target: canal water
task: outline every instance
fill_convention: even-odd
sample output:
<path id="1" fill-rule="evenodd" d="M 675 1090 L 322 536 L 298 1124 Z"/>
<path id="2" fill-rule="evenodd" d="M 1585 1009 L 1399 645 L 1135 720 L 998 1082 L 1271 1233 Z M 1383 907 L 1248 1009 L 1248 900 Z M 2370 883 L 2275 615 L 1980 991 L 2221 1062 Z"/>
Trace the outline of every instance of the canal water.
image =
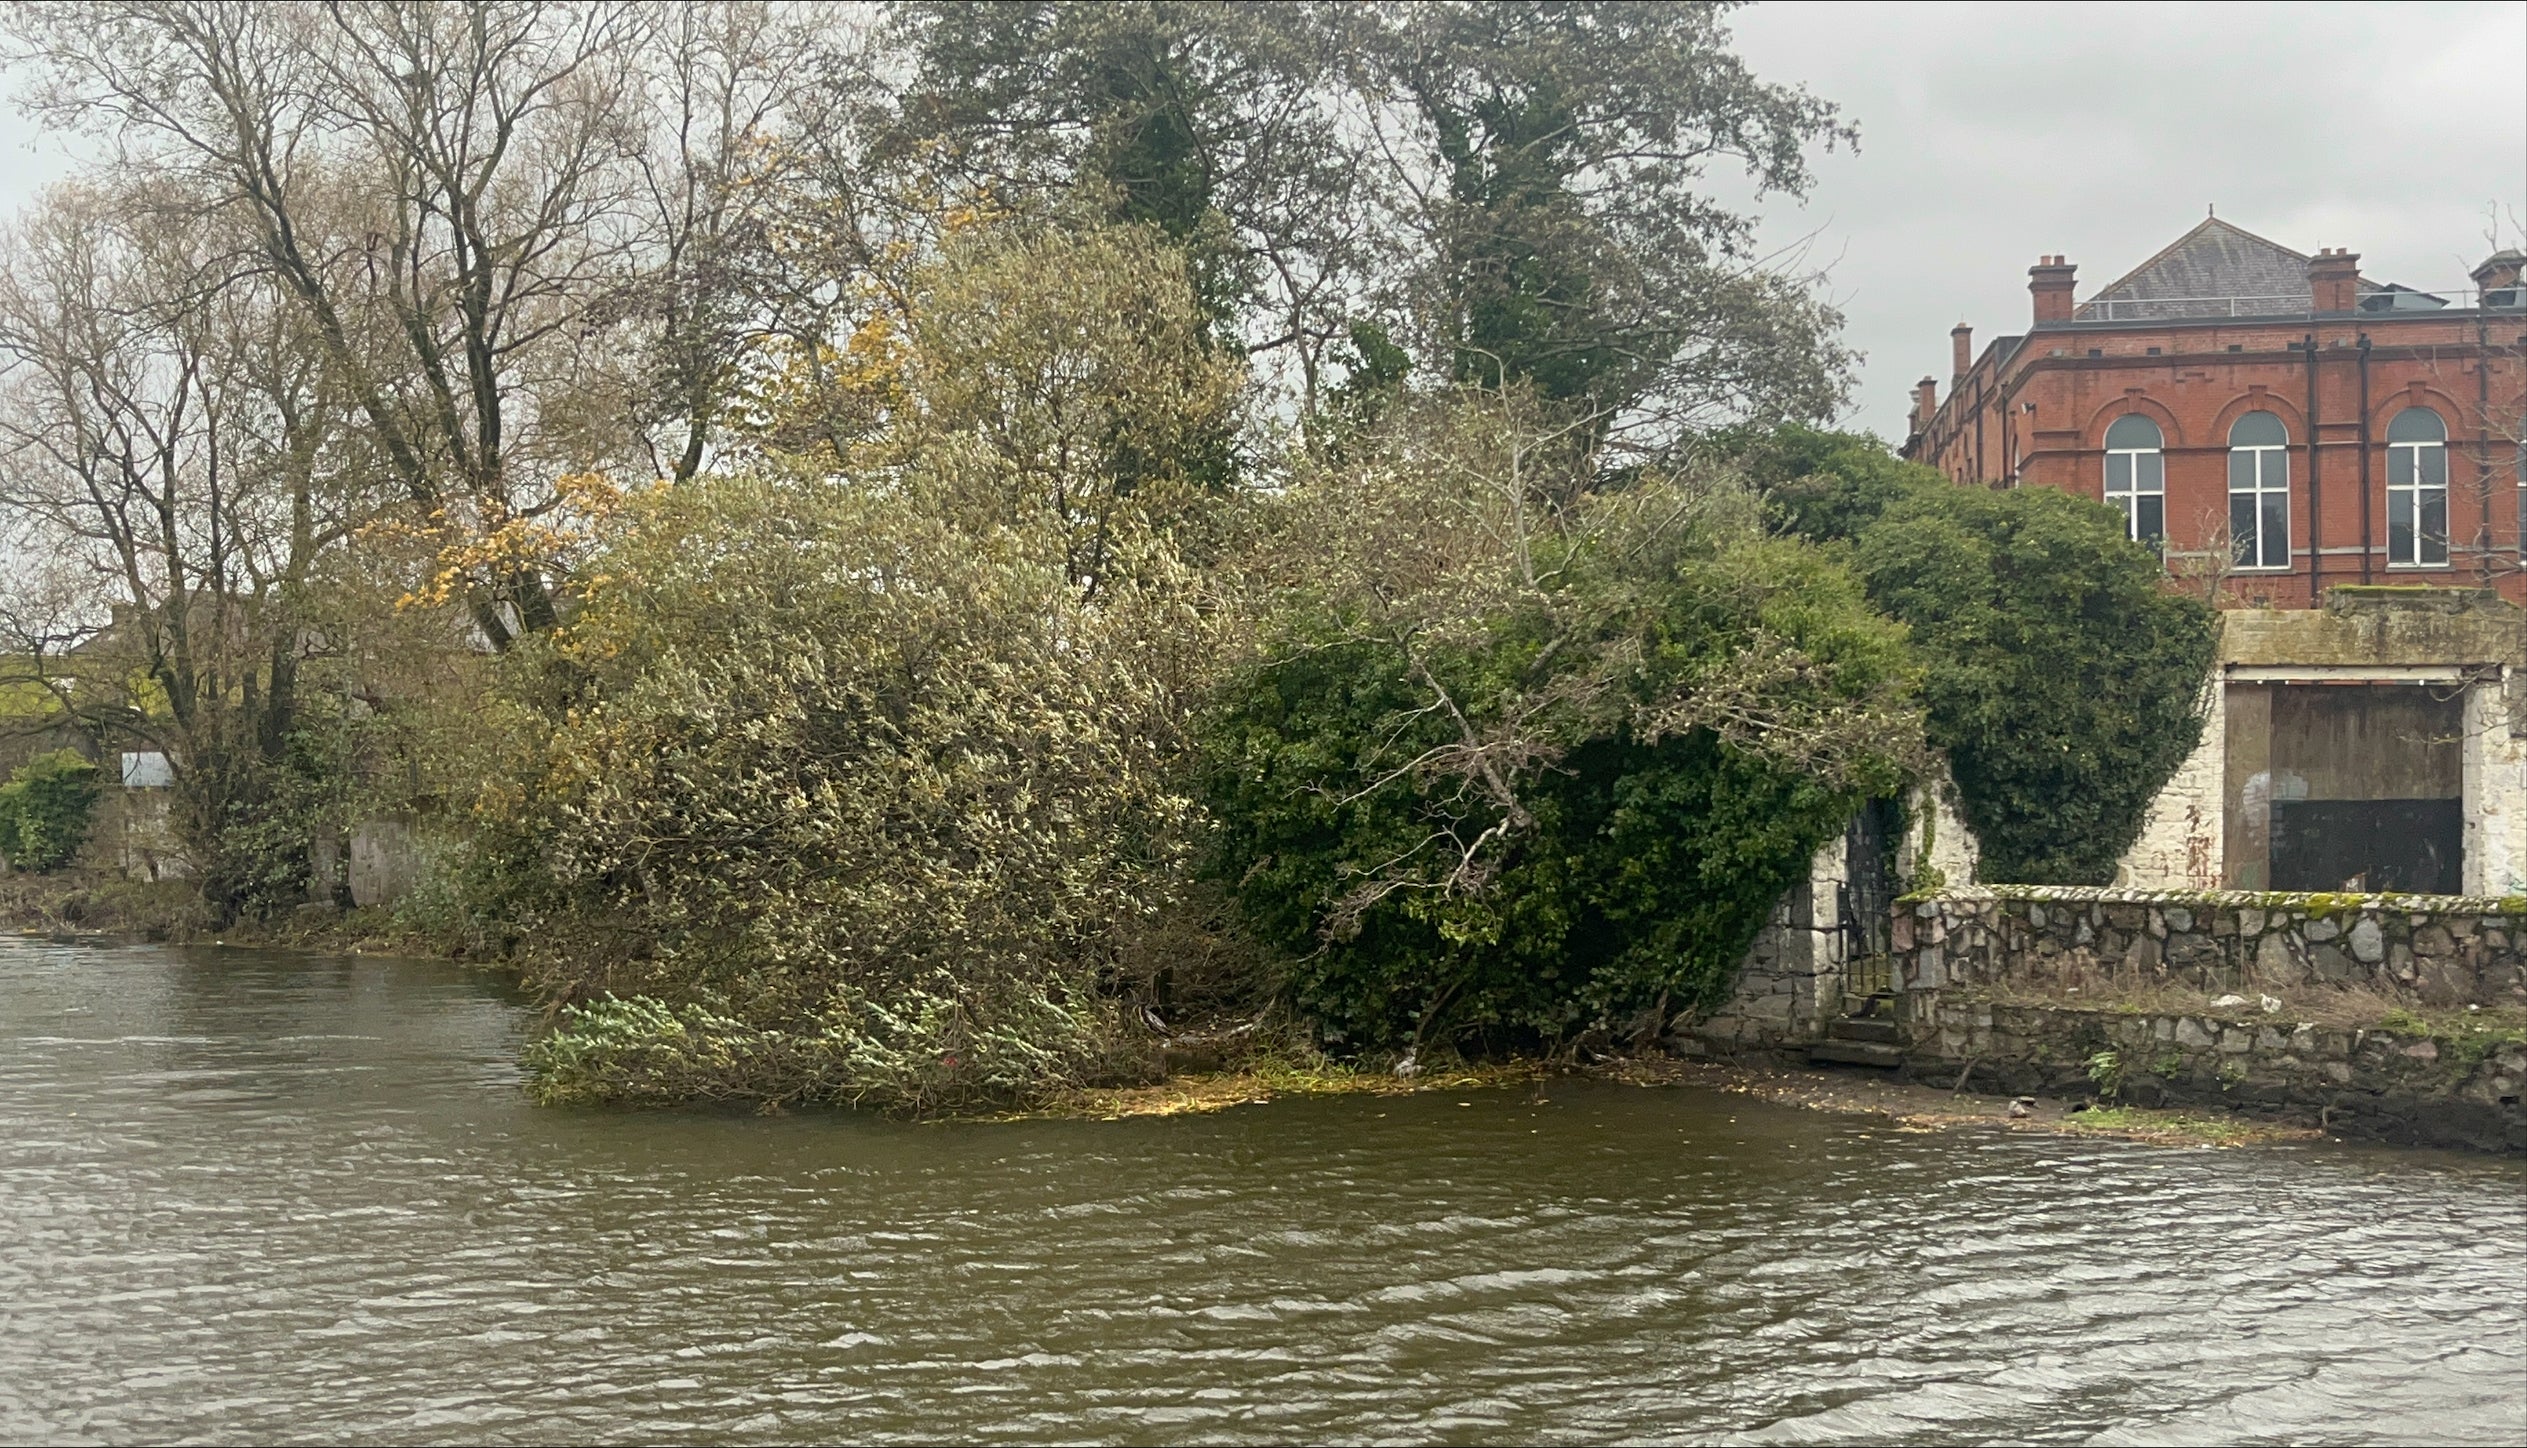
<path id="1" fill-rule="evenodd" d="M 514 1064 L 531 1017 L 495 983 L 437 963 L 0 941 L 0 1441 L 982 1440 L 987 1441 L 2518 1442 L 2527 1423 L 2527 1195 L 2516 1163 L 2329 1147 L 2205 1151 L 1964 1131 L 1921 1133 L 1698 1091 L 1573 1084 L 1523 1091 L 1284 1102 L 1199 1118 L 920 1126 L 847 1116 L 549 1111 L 523 1101 Z"/>

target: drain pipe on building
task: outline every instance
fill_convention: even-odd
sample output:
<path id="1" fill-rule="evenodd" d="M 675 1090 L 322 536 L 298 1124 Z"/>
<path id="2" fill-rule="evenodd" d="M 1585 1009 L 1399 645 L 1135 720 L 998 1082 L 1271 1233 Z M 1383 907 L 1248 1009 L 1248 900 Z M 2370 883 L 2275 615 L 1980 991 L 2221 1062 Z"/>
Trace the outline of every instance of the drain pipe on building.
<path id="1" fill-rule="evenodd" d="M 2372 528 L 2372 431 L 2369 369 L 2372 340 L 2365 331 L 2357 335 L 2357 359 L 2360 457 L 2358 469 L 2361 518 L 2361 577 L 2363 584 L 2371 584 L 2374 552 Z"/>
<path id="2" fill-rule="evenodd" d="M 2307 381 L 2305 420 L 2307 439 L 2309 505 L 2309 546 L 2310 568 L 2309 599 L 2312 606 L 2321 602 L 2322 583 L 2321 507 L 2317 335 L 2311 330 L 2303 342 Z"/>

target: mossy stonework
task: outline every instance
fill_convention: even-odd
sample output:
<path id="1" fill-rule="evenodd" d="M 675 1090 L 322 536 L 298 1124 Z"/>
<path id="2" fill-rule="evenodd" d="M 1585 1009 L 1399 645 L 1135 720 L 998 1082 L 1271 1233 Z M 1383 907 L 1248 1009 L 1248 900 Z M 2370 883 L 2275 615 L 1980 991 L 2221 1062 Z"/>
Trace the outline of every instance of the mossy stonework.
<path id="1" fill-rule="evenodd" d="M 2312 1119 L 2339 1134 L 2415 1144 L 2526 1153 L 2527 1033 L 2509 1025 L 2395 1023 L 2403 1027 L 2331 1029 L 2258 1009 L 2206 1014 L 2140 1014 L 2117 1010 L 1975 999 L 1965 991 L 1909 996 L 1903 1022 L 1907 1048 L 1903 1075 L 1944 1085 L 1970 1070 L 1983 1089 L 2015 1092 L 2086 1093 L 2145 1107 L 2209 1106 Z M 2101 1080 L 2095 1061 L 2109 1053 L 2126 1068 Z"/>
<path id="2" fill-rule="evenodd" d="M 1996 987 L 2108 989 L 2137 986 L 2183 986 L 2206 991 L 2278 991 L 2319 984 L 2368 989 L 2433 1005 L 2527 1005 L 2527 897 L 2402 896 L 2222 891 L 2166 891 L 1994 886 L 1915 901 L 1898 913 L 1893 932 L 1895 971 L 1906 990 Z"/>
<path id="3" fill-rule="evenodd" d="M 2217 1105 L 2312 1118 L 2339 1132 L 2423 1144 L 2527 1153 L 2527 897 L 2462 897 L 1991 887 L 1911 901 L 1896 916 L 1893 969 L 1908 1074 L 1951 1080 L 1971 1070 L 1985 1090 L 2111 1092 L 2138 1105 Z M 2197 1008 L 2165 1009 L 2162 1001 L 2189 996 L 2209 999 Z M 2323 1001 L 2331 1020 L 2308 1020 Z M 2122 1069 L 2100 1072 L 2104 1055 Z"/>

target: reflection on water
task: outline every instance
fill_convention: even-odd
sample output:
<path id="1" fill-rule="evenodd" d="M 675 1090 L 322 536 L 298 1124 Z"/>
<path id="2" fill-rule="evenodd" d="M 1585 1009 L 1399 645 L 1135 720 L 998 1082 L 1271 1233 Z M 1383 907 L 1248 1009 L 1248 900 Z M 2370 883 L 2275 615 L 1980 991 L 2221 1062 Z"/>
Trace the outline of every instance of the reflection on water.
<path id="1" fill-rule="evenodd" d="M 556 1113 L 524 1104 L 513 1068 L 526 1017 L 495 985 L 428 963 L 0 943 L 0 1439 L 967 1439 L 998 1440 L 2516 1441 L 2527 1418 L 2527 1204 L 2516 1164 L 2333 1148 L 2211 1152 L 1976 1134 L 1921 1134 L 1693 1091 L 1562 1085 L 1548 1091 L 1294 1102 L 1171 1121 L 914 1126 L 842 1116 Z"/>

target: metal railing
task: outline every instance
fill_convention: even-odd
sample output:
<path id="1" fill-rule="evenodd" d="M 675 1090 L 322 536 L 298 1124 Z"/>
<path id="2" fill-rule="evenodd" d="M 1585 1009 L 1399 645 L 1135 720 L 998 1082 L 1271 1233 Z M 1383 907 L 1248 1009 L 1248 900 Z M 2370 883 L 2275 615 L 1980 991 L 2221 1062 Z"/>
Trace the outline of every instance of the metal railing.
<path id="1" fill-rule="evenodd" d="M 2270 296 L 2249 296 L 2125 299 L 2093 299 L 2079 304 L 2076 314 L 2080 320 L 2137 320 L 2169 318 L 2262 316 L 2308 311 L 2313 303 L 2310 292 Z"/>
<path id="2" fill-rule="evenodd" d="M 2313 295 L 2305 291 L 2285 294 L 2156 298 L 2094 298 L 2078 303 L 2073 317 L 2080 321 L 2178 320 L 2227 317 L 2312 316 Z M 2527 308 L 2527 283 L 2489 289 L 2463 288 L 2366 292 L 2358 296 L 2355 315 L 2422 315 L 2487 307 L 2498 311 Z"/>
<path id="3" fill-rule="evenodd" d="M 1892 994 L 1895 987 L 1892 958 L 1884 953 L 1854 957 L 1846 962 L 1843 991 L 1846 1001 L 1854 1002 L 1871 996 Z"/>

